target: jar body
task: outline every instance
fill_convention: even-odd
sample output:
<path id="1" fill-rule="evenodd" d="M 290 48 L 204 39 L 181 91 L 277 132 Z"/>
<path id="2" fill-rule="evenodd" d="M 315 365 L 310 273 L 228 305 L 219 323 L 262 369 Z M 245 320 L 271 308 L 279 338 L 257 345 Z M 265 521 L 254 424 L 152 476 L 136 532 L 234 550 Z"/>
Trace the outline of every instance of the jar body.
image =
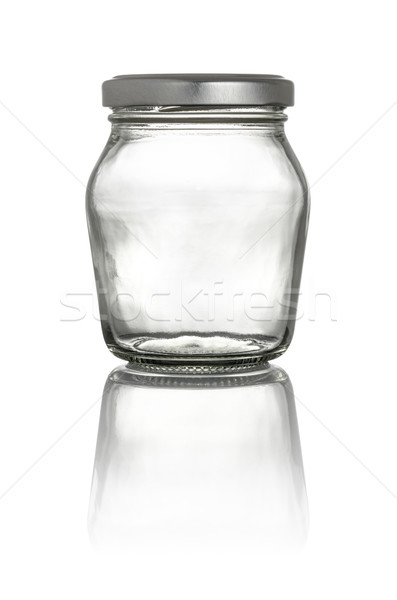
<path id="1" fill-rule="evenodd" d="M 117 356 L 133 361 L 174 365 L 198 365 L 251 364 L 279 356 L 290 344 L 294 328 L 308 218 L 308 191 L 303 172 L 285 136 L 283 123 L 271 117 L 209 120 L 202 116 L 153 120 L 128 116 L 128 111 L 114 121 L 110 139 L 92 174 L 87 191 L 87 214 L 103 331 L 108 348 Z"/>

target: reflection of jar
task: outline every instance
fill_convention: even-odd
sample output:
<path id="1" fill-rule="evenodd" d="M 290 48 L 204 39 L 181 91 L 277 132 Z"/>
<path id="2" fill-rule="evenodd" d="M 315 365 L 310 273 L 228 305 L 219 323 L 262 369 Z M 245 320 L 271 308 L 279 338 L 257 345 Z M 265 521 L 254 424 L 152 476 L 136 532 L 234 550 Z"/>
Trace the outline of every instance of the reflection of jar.
<path id="1" fill-rule="evenodd" d="M 304 174 L 284 134 L 285 107 L 293 105 L 293 83 L 280 77 L 265 75 L 144 75 L 117 77 L 103 84 L 103 105 L 113 107 L 111 136 L 92 174 L 87 191 L 87 213 L 104 336 L 109 349 L 119 357 L 138 362 L 210 367 L 258 363 L 282 354 L 290 344 L 293 333 L 308 219 L 308 192 Z"/>
<path id="2" fill-rule="evenodd" d="M 116 368 L 108 377 L 103 394 L 89 512 L 89 531 L 93 545 L 104 548 L 124 546 L 141 549 L 149 544 L 151 548 L 175 543 L 185 549 L 189 545 L 250 547 L 301 546 L 306 538 L 308 526 L 308 509 L 293 389 L 287 374 L 276 366 L 228 375 L 218 374 L 204 375 L 168 374 L 149 372 L 147 367 L 127 365 Z"/>

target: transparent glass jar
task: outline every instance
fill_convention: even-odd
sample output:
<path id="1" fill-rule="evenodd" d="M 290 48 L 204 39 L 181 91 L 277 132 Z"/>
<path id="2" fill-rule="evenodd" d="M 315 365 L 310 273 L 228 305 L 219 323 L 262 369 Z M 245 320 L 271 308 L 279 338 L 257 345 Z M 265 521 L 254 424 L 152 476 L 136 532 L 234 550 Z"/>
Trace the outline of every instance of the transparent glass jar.
<path id="1" fill-rule="evenodd" d="M 112 107 L 110 138 L 91 176 L 87 191 L 87 214 L 103 332 L 107 346 L 118 357 L 135 362 L 167 365 L 173 368 L 205 366 L 210 369 L 240 367 L 265 362 L 282 354 L 290 344 L 294 329 L 308 219 L 309 198 L 306 179 L 284 133 L 285 107 L 293 104 L 293 83 L 277 76 L 172 75 L 166 76 L 121 76 L 103 84 L 103 104 Z"/>

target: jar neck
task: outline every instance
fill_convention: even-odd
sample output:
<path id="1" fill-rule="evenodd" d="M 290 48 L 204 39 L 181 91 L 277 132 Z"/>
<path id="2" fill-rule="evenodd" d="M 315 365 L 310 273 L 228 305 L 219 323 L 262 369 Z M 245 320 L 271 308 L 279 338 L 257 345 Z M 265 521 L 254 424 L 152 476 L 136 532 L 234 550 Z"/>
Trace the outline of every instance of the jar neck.
<path id="1" fill-rule="evenodd" d="M 150 128 L 163 129 L 225 129 L 258 128 L 276 132 L 284 132 L 284 123 L 288 118 L 282 107 L 275 106 L 245 107 L 237 107 L 207 106 L 203 107 L 187 106 L 172 106 L 146 107 L 122 107 L 114 108 L 112 113 L 109 117 L 114 132 L 123 129 Z"/>

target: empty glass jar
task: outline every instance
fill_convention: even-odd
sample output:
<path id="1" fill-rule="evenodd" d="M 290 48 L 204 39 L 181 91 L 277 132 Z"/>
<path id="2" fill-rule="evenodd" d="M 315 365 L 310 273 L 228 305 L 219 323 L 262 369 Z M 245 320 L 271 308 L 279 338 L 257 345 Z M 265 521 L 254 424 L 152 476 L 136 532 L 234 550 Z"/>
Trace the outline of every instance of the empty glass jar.
<path id="1" fill-rule="evenodd" d="M 110 138 L 91 176 L 87 190 L 87 215 L 104 338 L 109 348 L 116 356 L 160 369 L 217 370 L 241 369 L 280 356 L 288 347 L 293 336 L 307 227 L 309 202 L 307 184 L 301 168 L 285 136 L 285 107 L 293 105 L 294 84 L 282 77 L 267 75 L 126 75 L 103 83 L 103 104 L 112 108 Z"/>

